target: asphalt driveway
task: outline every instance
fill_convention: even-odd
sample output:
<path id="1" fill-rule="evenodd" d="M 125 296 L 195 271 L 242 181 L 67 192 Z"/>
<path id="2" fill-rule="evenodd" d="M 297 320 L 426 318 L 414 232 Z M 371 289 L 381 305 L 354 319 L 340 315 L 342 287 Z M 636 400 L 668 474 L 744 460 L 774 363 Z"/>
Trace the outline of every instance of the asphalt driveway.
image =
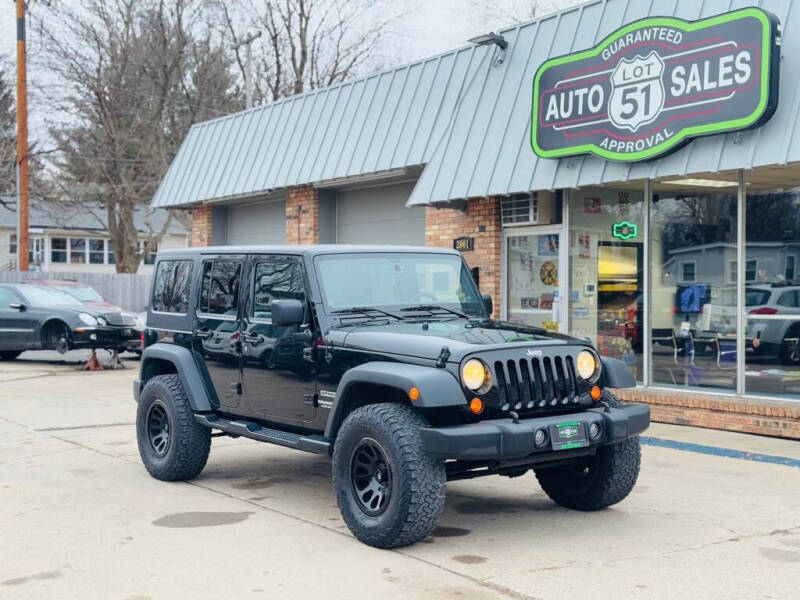
<path id="1" fill-rule="evenodd" d="M 135 405 L 130 394 L 137 363 L 127 360 L 128 370 L 81 373 L 74 364 L 25 359 L 0 364 L 0 598 L 160 599 L 191 598 L 546 598 L 792 598 L 800 587 L 800 443 L 671 426 L 654 426 L 647 434 L 670 447 L 644 445 L 640 483 L 626 502 L 598 513 L 573 513 L 549 502 L 531 474 L 515 479 L 497 477 L 448 483 L 448 501 L 441 527 L 424 543 L 394 551 L 374 550 L 354 540 L 340 517 L 330 485 L 329 460 L 241 439 L 214 438 L 208 467 L 194 482 L 169 484 L 150 479 L 139 462 L 134 429 Z M 720 456 L 685 449 L 721 448 Z M 781 458 L 765 463 L 750 452 Z"/>

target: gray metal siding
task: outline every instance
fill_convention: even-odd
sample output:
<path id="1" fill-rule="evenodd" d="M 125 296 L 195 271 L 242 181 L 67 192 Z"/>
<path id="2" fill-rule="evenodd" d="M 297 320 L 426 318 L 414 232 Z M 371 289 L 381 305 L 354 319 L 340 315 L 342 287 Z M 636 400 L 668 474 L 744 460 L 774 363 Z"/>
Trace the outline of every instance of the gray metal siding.
<path id="1" fill-rule="evenodd" d="M 492 67 L 492 59 L 499 51 L 494 47 L 468 46 L 442 55 L 193 126 L 153 198 L 153 206 L 176 206 L 270 192 L 277 189 L 425 164 L 425 168 L 410 198 L 410 204 L 426 204 L 462 198 L 543 189 L 552 189 L 789 163 L 800 161 L 800 41 L 800 1 L 763 0 L 757 5 L 778 15 L 784 30 L 779 107 L 771 121 L 758 130 L 697 139 L 681 150 L 659 160 L 637 164 L 613 163 L 589 156 L 557 160 L 537 159 L 530 146 L 531 91 L 534 72 L 547 58 L 591 47 L 622 25 L 648 15 L 672 15 L 695 20 L 753 4 L 743 0 L 597 0 L 501 32 L 510 43 L 504 64 Z"/>
<path id="2" fill-rule="evenodd" d="M 684 148 L 659 160 L 635 164 L 616 163 L 589 156 L 550 160 L 537 158 L 530 148 L 531 89 L 533 76 L 538 66 L 548 58 L 590 47 L 621 26 L 648 15 L 672 15 L 690 20 L 703 18 L 754 4 L 746 1 L 712 0 L 664 0 L 641 1 L 610 0 L 588 3 L 552 16 L 502 32 L 509 42 L 509 55 L 503 65 L 491 68 L 485 83 L 470 90 L 478 99 L 464 99 L 454 119 L 456 133 L 430 158 L 410 199 L 410 204 L 427 204 L 460 198 L 510 193 L 529 190 L 568 188 L 649 178 L 669 177 L 771 165 L 782 165 L 800 160 L 800 123 L 797 115 L 800 103 L 800 37 L 791 33 L 800 30 L 800 3 L 787 0 L 764 0 L 757 5 L 778 15 L 786 34 L 783 38 L 779 107 L 772 119 L 760 129 L 693 140 Z"/>
<path id="3" fill-rule="evenodd" d="M 337 232 L 336 242 L 346 244 L 390 244 L 425 245 L 425 207 L 407 207 L 406 203 L 413 187 L 413 182 L 395 185 L 340 191 L 337 196 Z"/>
<path id="4" fill-rule="evenodd" d="M 284 244 L 286 240 L 286 228 L 285 201 L 279 200 L 230 207 L 228 211 L 228 243 L 232 245 L 243 244 Z"/>

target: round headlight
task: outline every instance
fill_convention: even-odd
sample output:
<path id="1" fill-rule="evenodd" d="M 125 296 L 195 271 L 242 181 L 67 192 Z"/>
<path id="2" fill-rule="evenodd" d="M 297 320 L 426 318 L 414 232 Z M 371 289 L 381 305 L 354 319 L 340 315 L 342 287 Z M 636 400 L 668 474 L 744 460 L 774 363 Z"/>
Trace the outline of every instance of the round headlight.
<path id="1" fill-rule="evenodd" d="M 105 326 L 107 325 L 107 321 L 102 317 L 97 317 L 96 319 L 99 325 L 101 326 Z"/>
<path id="2" fill-rule="evenodd" d="M 88 313 L 81 312 L 78 316 L 81 321 L 87 325 L 93 326 L 97 326 L 98 322 L 96 318 L 92 315 Z"/>
<path id="3" fill-rule="evenodd" d="M 473 358 L 465 362 L 462 367 L 461 372 L 462 380 L 464 384 L 468 389 L 481 393 L 487 390 L 491 384 L 491 375 L 489 371 L 481 360 Z"/>
<path id="4" fill-rule="evenodd" d="M 587 350 L 583 350 L 577 355 L 576 365 L 576 369 L 579 376 L 583 379 L 592 382 L 596 380 L 599 375 L 600 367 L 599 361 L 594 353 Z"/>

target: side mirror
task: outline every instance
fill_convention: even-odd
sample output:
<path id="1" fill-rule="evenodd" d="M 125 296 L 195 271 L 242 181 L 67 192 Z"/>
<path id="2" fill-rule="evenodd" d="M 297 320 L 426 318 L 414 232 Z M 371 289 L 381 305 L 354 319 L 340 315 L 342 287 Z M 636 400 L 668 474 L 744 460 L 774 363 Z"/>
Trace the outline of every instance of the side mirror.
<path id="1" fill-rule="evenodd" d="M 270 305 L 271 309 L 271 316 L 272 324 L 278 326 L 291 326 L 303 323 L 304 308 L 303 304 L 300 300 L 294 299 L 277 299 L 272 301 Z"/>
<path id="2" fill-rule="evenodd" d="M 19 302 L 13 302 L 9 303 L 9 308 L 23 312 L 25 311 L 26 307 L 23 303 Z"/>
<path id="3" fill-rule="evenodd" d="M 493 312 L 493 303 L 491 295 L 487 294 L 483 294 L 481 295 L 485 308 L 490 316 Z"/>

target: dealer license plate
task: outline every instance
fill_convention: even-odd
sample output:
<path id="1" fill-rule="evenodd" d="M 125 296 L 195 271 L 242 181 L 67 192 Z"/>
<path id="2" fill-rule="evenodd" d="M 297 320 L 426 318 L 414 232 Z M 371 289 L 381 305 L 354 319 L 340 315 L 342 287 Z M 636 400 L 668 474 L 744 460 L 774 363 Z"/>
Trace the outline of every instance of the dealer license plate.
<path id="1" fill-rule="evenodd" d="M 550 426 L 550 435 L 553 450 L 565 450 L 589 446 L 584 424 L 582 422 L 571 421 Z"/>

